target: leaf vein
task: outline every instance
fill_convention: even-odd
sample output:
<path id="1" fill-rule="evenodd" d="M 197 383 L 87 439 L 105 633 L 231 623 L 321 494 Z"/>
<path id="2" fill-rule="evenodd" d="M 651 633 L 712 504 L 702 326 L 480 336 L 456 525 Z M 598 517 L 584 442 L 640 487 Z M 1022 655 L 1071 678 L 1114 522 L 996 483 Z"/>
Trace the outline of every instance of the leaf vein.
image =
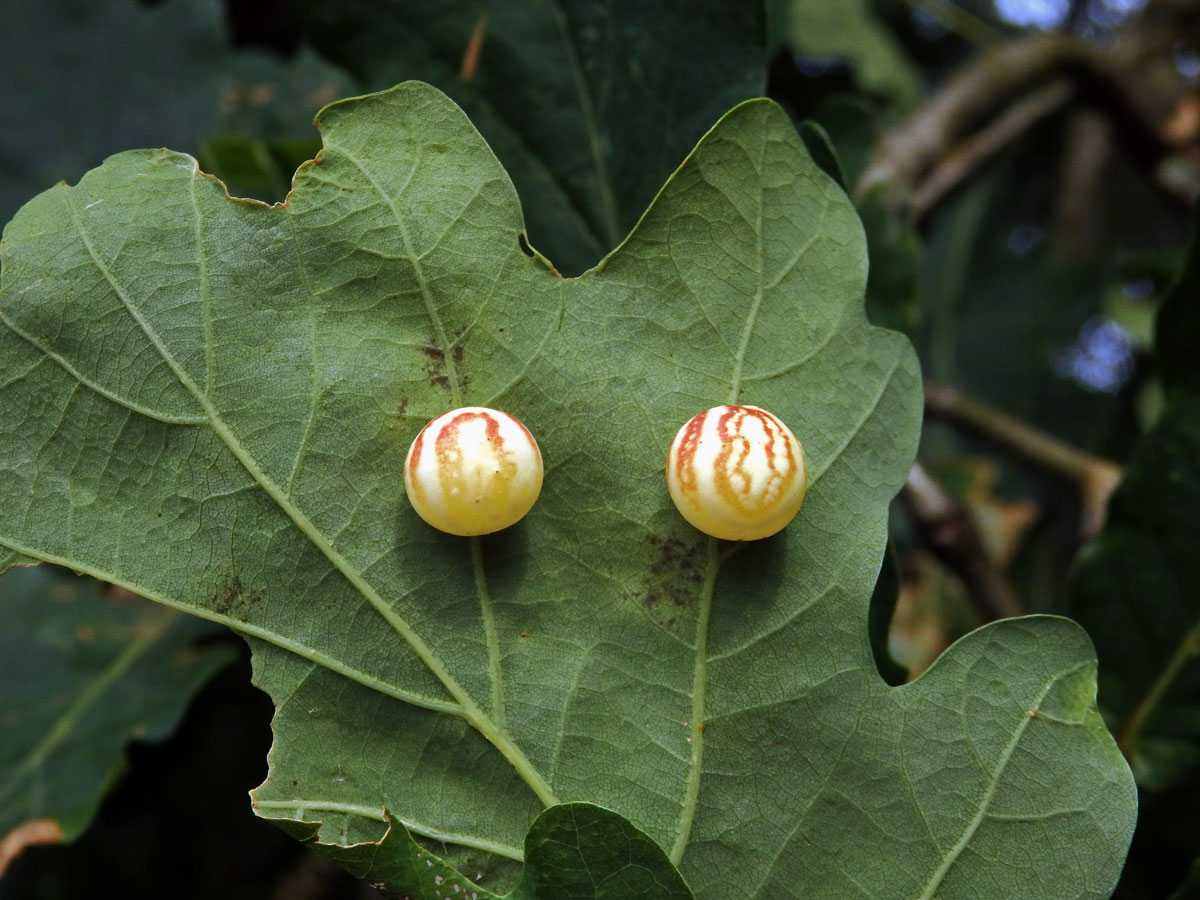
<path id="1" fill-rule="evenodd" d="M 205 417 L 177 416 L 159 411 L 123 397 L 84 375 L 62 356 L 54 351 L 6 317 L 0 315 L 0 319 L 9 330 L 29 343 L 43 354 L 43 358 L 39 362 L 50 360 L 58 365 L 80 384 L 105 398 L 138 414 L 169 425 L 199 425 L 208 424 Z M 35 367 L 31 368 L 1 387 L 5 387 L 27 376 Z"/>
<path id="2" fill-rule="evenodd" d="M 167 607 L 227 626 L 239 632 L 285 650 L 379 693 L 418 707 L 465 718 L 465 712 L 457 703 L 431 698 L 402 688 L 371 675 L 300 642 L 292 640 L 276 632 L 174 598 L 166 594 L 74 558 L 42 551 L 22 544 L 1 534 L 0 545 L 22 555 L 69 568 L 75 571 L 124 588 L 138 595 Z"/>
<path id="3" fill-rule="evenodd" d="M 519 747 L 498 728 L 448 670 L 444 662 L 404 618 L 388 605 L 374 587 L 329 541 L 301 509 L 294 504 L 264 471 L 221 417 L 212 403 L 170 353 L 154 330 L 135 307 L 130 298 L 99 255 L 72 205 L 65 201 L 76 228 L 94 264 L 168 365 L 184 385 L 191 391 L 207 414 L 213 430 L 253 478 L 317 548 L 413 650 L 429 670 L 446 688 L 470 723 L 509 761 L 518 774 L 546 806 L 554 805 L 556 799 L 549 787 Z"/>
<path id="4" fill-rule="evenodd" d="M 1034 718 L 1023 710 L 1011 737 L 998 758 L 995 766 L 989 776 L 987 786 L 980 799 L 977 812 L 968 823 L 957 842 L 944 856 L 941 862 L 931 875 L 923 890 L 918 896 L 918 900 L 932 900 L 946 875 L 965 849 L 986 817 L 1000 780 L 1022 737 Z M 1028 709 L 1036 712 L 1055 684 L 1077 671 L 1088 666 L 1091 662 L 1083 662 L 1071 667 L 1055 676 L 1048 682 Z"/>

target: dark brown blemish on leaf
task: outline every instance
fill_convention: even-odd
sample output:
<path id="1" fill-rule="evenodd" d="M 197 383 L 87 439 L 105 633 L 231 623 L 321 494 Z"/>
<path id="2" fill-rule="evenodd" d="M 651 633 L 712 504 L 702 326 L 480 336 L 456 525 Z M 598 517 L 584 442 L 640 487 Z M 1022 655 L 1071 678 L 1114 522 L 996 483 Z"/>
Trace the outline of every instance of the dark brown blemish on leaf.
<path id="1" fill-rule="evenodd" d="M 266 599 L 264 591 L 258 590 L 246 591 L 240 580 L 237 576 L 231 576 L 223 581 L 211 599 L 212 606 L 218 614 L 245 621 L 253 608 Z"/>
<path id="2" fill-rule="evenodd" d="M 403 418 L 405 415 L 409 401 L 407 397 L 402 395 L 398 400 L 396 405 L 395 414 L 397 418 Z"/>
<path id="3" fill-rule="evenodd" d="M 424 370 L 425 377 L 431 385 L 453 393 L 453 387 L 446 369 L 446 353 L 435 337 L 417 344 L 426 359 Z M 465 351 L 462 339 L 466 330 L 460 330 L 450 337 L 453 347 L 451 354 L 460 392 L 464 394 L 468 390 L 469 381 L 460 368 L 464 359 Z"/>
<path id="4" fill-rule="evenodd" d="M 243 588 L 239 578 L 235 576 L 225 580 L 212 599 L 214 608 L 220 615 L 227 615 L 240 598 Z"/>
<path id="5" fill-rule="evenodd" d="M 684 617 L 681 611 L 692 608 L 698 600 L 704 576 L 704 541 L 687 542 L 675 537 L 667 537 L 651 534 L 644 541 L 648 551 L 646 573 L 637 589 L 630 593 L 660 626 L 669 629 L 677 628 Z"/>

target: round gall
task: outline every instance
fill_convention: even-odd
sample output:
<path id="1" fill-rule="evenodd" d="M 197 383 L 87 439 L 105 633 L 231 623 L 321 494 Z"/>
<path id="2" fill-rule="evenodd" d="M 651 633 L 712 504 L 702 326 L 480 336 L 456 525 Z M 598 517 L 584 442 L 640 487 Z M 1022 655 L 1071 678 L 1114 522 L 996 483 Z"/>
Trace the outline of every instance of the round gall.
<path id="1" fill-rule="evenodd" d="M 480 407 L 465 407 L 448 412 L 430 421 L 413 442 L 405 461 L 405 490 L 416 512 L 429 524 L 442 531 L 461 536 L 484 535 L 517 523 L 532 507 L 540 494 L 543 478 L 543 465 L 538 445 L 526 427 L 515 417 L 497 410 Z"/>
<path id="2" fill-rule="evenodd" d="M 807 468 L 803 448 L 790 430 L 772 414 L 755 406 L 719 406 L 696 415 L 679 430 L 671 445 L 667 461 L 667 483 L 673 502 L 687 521 L 708 535 L 727 540 L 754 540 L 770 536 L 789 524 L 802 504 L 807 486 Z"/>

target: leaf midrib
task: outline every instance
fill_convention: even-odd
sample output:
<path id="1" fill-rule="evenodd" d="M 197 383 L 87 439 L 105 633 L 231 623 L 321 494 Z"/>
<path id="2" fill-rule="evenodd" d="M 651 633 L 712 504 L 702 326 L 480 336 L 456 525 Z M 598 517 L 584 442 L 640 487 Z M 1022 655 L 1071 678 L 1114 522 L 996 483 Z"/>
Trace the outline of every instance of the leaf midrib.
<path id="1" fill-rule="evenodd" d="M 410 236 L 407 224 L 394 200 L 359 159 L 344 148 L 328 142 L 327 148 L 335 150 L 359 170 L 391 212 L 401 238 L 404 251 L 413 270 L 428 317 L 431 321 L 455 408 L 463 407 L 462 387 L 452 346 L 424 271 L 423 254 L 418 254 Z M 488 657 L 488 670 L 491 689 L 491 718 L 497 731 L 504 731 L 506 716 L 504 708 L 503 680 L 498 632 L 482 556 L 482 545 L 480 536 L 471 536 L 469 540 L 473 575 L 481 611 L 481 618 Z M 421 164 L 418 156 L 398 194 L 402 195 L 407 189 Z M 548 785 L 542 779 L 546 795 L 552 798 Z M 535 791 L 544 802 L 547 798 L 535 787 Z M 430 248 L 437 247 L 440 237 Z"/>
<path id="2" fill-rule="evenodd" d="M 705 579 L 701 589 L 695 640 L 690 742 L 691 748 L 684 798 L 676 828 L 676 835 L 669 854 L 672 864 L 679 866 L 687 848 L 698 805 L 703 769 L 704 734 L 707 714 L 706 697 L 708 659 L 708 632 L 715 589 L 721 563 L 720 540 L 709 535 L 706 545 L 708 555 Z M 755 225 L 757 271 L 756 290 L 747 313 L 733 367 L 728 405 L 736 404 L 741 390 L 743 366 L 764 297 L 765 256 L 763 242 L 764 191 L 761 182 L 761 171 L 765 162 L 766 142 L 764 138 L 758 163 L 759 183 L 757 214 Z"/>
<path id="3" fill-rule="evenodd" d="M 63 191 L 63 202 L 92 262 L 142 331 L 180 382 L 195 398 L 205 413 L 211 428 L 253 479 L 390 626 L 406 641 L 426 667 L 454 698 L 466 719 L 506 758 L 522 779 L 546 806 L 555 805 L 558 801 L 540 774 L 520 749 L 479 706 L 449 671 L 440 658 L 403 617 L 390 608 L 371 584 L 329 541 L 308 517 L 262 469 L 222 418 L 210 400 L 167 349 L 155 331 L 134 306 L 128 295 L 99 255 L 68 194 Z"/>

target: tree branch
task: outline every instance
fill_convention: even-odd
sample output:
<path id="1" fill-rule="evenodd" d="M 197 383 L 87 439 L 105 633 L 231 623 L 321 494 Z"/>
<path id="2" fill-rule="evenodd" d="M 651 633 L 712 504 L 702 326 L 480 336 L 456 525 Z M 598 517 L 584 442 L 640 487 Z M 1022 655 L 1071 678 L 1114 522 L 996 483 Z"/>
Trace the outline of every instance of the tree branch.
<path id="1" fill-rule="evenodd" d="M 1074 93 L 1072 84 L 1068 79 L 1060 78 L 1027 95 L 946 155 L 913 193 L 907 202 L 909 213 L 915 220 L 920 218 L 985 162 L 1022 135 L 1039 121 L 1066 105 Z"/>
<path id="2" fill-rule="evenodd" d="M 1136 148 L 1152 172 L 1171 147 L 1162 130 L 1183 93 L 1174 62 L 1174 47 L 1180 42 L 1200 37 L 1200 25 L 1181 16 L 1144 16 L 1118 32 L 1111 44 L 1100 47 L 1077 35 L 1061 32 L 1039 32 L 984 51 L 947 81 L 917 113 L 882 137 L 853 194 L 857 201 L 878 190 L 884 203 L 895 209 L 909 208 L 923 214 L 954 185 L 966 178 L 972 170 L 1069 100 L 1051 87 L 1059 80 L 1069 81 L 1087 101 L 1104 109 L 1114 120 L 1116 133 Z M 1180 197 L 1186 191 L 1159 177 L 1160 187 Z"/>
<path id="3" fill-rule="evenodd" d="M 924 176 L 967 130 L 1005 99 L 1030 82 L 1039 81 L 1064 65 L 1088 59 L 1093 50 L 1084 39 L 1052 32 L 1036 34 L 984 52 L 971 64 L 956 74 L 909 120 L 883 137 L 877 147 L 873 159 L 861 176 L 854 195 L 860 199 L 878 187 L 887 191 L 886 201 L 901 206 Z"/>
<path id="4" fill-rule="evenodd" d="M 1103 526 L 1106 517 L 1108 500 L 1121 478 L 1123 471 L 1117 464 L 1079 450 L 1004 413 L 978 401 L 968 398 L 956 389 L 926 381 L 925 387 L 926 412 L 961 427 L 990 441 L 1030 463 L 1063 479 L 1076 487 L 1080 500 L 1080 538 L 1083 543 L 1096 536 Z"/>
<path id="5" fill-rule="evenodd" d="M 966 510 L 933 479 L 919 462 L 915 462 L 902 491 L 902 497 L 917 529 L 934 555 L 963 581 L 969 598 L 984 621 L 1020 615 L 1024 610 L 1009 580 L 996 566 L 988 554 L 974 521 Z"/>

